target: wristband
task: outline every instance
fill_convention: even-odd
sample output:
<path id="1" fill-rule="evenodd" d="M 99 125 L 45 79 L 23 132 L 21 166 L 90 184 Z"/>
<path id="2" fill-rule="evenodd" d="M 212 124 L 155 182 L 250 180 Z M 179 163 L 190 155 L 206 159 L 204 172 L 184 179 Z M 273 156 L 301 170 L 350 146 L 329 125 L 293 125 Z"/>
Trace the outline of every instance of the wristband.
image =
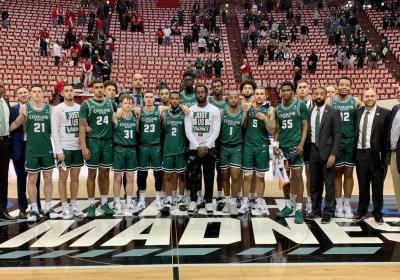
<path id="1" fill-rule="evenodd" d="M 273 141 L 272 143 L 272 147 L 275 148 L 279 148 L 279 141 Z"/>

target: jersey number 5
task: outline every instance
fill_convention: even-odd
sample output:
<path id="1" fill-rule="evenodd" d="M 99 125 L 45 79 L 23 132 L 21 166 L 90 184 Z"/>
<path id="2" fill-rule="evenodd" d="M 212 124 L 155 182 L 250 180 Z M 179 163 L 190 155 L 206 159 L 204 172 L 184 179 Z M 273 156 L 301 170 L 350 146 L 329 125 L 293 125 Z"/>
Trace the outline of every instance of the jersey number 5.
<path id="1" fill-rule="evenodd" d="M 282 123 L 281 129 L 282 127 L 282 129 L 286 129 L 286 128 L 288 129 L 292 128 L 293 124 L 292 125 L 292 120 L 283 120 Z"/>

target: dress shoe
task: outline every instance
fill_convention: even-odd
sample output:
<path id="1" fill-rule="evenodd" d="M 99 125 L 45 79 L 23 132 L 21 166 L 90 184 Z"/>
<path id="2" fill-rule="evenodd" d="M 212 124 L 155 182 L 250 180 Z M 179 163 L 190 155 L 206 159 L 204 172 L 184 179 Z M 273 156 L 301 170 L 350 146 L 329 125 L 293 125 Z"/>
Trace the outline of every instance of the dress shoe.
<path id="1" fill-rule="evenodd" d="M 1 211 L 0 214 L 0 220 L 15 220 L 15 218 L 10 215 L 9 214 L 7 211 Z"/>
<path id="2" fill-rule="evenodd" d="M 380 225 L 384 224 L 384 221 L 382 217 L 374 217 L 375 222 Z"/>
<path id="3" fill-rule="evenodd" d="M 359 222 L 365 220 L 367 217 L 367 215 L 362 213 L 357 213 L 353 218 L 353 220 Z"/>
<path id="4" fill-rule="evenodd" d="M 311 221 L 321 217 L 321 214 L 320 213 L 312 212 L 311 213 L 306 215 L 305 220 Z"/>
<path id="5" fill-rule="evenodd" d="M 328 224 L 330 223 L 332 218 L 331 215 L 327 214 L 323 214 L 321 221 L 321 224 Z"/>
<path id="6" fill-rule="evenodd" d="M 26 219 L 27 218 L 27 214 L 26 210 L 21 210 L 19 213 L 18 217 L 16 218 L 21 219 Z"/>

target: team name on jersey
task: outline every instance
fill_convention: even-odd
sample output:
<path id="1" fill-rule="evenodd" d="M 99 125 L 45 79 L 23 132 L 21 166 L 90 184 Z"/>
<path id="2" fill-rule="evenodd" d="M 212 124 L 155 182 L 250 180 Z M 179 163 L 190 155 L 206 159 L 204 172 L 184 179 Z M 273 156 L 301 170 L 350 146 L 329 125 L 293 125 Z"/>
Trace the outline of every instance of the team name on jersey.
<path id="1" fill-rule="evenodd" d="M 174 126 L 179 126 L 183 125 L 183 121 L 181 120 L 168 120 L 165 122 L 169 125 Z"/>
<path id="2" fill-rule="evenodd" d="M 223 123 L 229 126 L 241 126 L 242 122 L 242 120 L 240 119 L 235 119 L 235 120 L 224 118 L 223 121 Z"/>
<path id="3" fill-rule="evenodd" d="M 28 119 L 31 120 L 38 122 L 40 122 L 45 121 L 49 119 L 49 115 L 48 114 L 42 115 L 43 114 L 38 115 L 34 114 L 28 114 Z"/>
<path id="4" fill-rule="evenodd" d="M 291 118 L 292 116 L 296 116 L 297 114 L 297 112 L 293 111 L 291 111 L 292 112 L 279 113 L 279 117 L 283 119 L 286 118 Z"/>
<path id="5" fill-rule="evenodd" d="M 118 126 L 125 129 L 131 129 L 136 127 L 136 122 L 120 122 L 119 121 Z"/>
<path id="6" fill-rule="evenodd" d="M 145 123 L 153 123 L 158 121 L 158 117 L 156 116 L 142 116 L 141 121 Z"/>
<path id="7" fill-rule="evenodd" d="M 348 111 L 353 109 L 355 107 L 352 105 L 345 104 L 341 105 L 335 104 L 335 109 L 339 110 L 340 111 Z"/>
<path id="8" fill-rule="evenodd" d="M 112 108 L 94 108 L 93 111 L 93 113 L 102 115 L 103 114 L 108 114 L 112 112 L 111 109 Z"/>

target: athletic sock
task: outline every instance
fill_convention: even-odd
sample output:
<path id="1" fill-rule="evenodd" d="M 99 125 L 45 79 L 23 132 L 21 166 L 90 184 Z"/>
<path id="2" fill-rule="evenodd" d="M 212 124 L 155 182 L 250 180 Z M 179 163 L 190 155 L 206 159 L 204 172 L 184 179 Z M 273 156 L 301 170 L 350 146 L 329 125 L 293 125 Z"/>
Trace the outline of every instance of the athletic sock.
<path id="1" fill-rule="evenodd" d="M 289 199 L 285 199 L 285 206 L 291 209 L 292 207 L 293 209 L 293 205 L 291 200 Z"/>
<path id="2" fill-rule="evenodd" d="M 237 204 L 237 200 L 236 197 L 230 199 L 230 204 L 234 206 L 238 205 Z"/>
<path id="3" fill-rule="evenodd" d="M 185 190 L 184 195 L 186 197 L 190 197 L 190 190 Z"/>
<path id="4" fill-rule="evenodd" d="M 95 205 L 95 198 L 88 198 L 89 205 L 92 205 L 90 206 Z"/>
<path id="5" fill-rule="evenodd" d="M 63 202 L 61 203 L 63 208 L 65 208 L 68 204 L 68 202 Z"/>
<path id="6" fill-rule="evenodd" d="M 243 197 L 243 204 L 248 205 L 248 197 Z"/>
<path id="7" fill-rule="evenodd" d="M 126 196 L 126 204 L 131 204 L 132 202 L 132 196 Z"/>
<path id="8" fill-rule="evenodd" d="M 105 205 L 104 204 L 108 203 L 108 195 L 101 195 L 101 205 Z"/>
<path id="9" fill-rule="evenodd" d="M 184 195 L 178 195 L 178 200 L 180 201 L 184 199 Z"/>
<path id="10" fill-rule="evenodd" d="M 171 203 L 172 205 L 172 196 L 167 196 L 167 203 Z"/>
<path id="11" fill-rule="evenodd" d="M 296 203 L 296 211 L 302 211 L 302 203 Z"/>
<path id="12" fill-rule="evenodd" d="M 145 191 L 139 191 L 139 200 L 141 201 L 145 201 Z"/>
<path id="13" fill-rule="evenodd" d="M 250 199 L 254 199 L 255 197 L 255 193 L 249 193 L 249 197 Z"/>
<path id="14" fill-rule="evenodd" d="M 307 197 L 307 203 L 310 204 L 311 204 L 311 197 Z"/>
<path id="15" fill-rule="evenodd" d="M 343 201 L 341 197 L 340 198 L 336 198 L 336 207 L 339 208 L 343 208 Z"/>
<path id="16" fill-rule="evenodd" d="M 222 191 L 217 191 L 217 198 L 221 198 L 222 196 Z"/>
<path id="17" fill-rule="evenodd" d="M 297 194 L 290 194 L 290 200 L 292 205 L 291 208 L 296 208 L 296 204 Z"/>
<path id="18" fill-rule="evenodd" d="M 71 199 L 70 201 L 70 205 L 74 207 L 77 207 L 77 202 L 74 198 L 74 200 Z"/>
<path id="19" fill-rule="evenodd" d="M 38 212 L 38 207 L 37 203 L 32 203 L 31 206 L 31 211 L 34 212 Z"/>
<path id="20" fill-rule="evenodd" d="M 114 203 L 120 204 L 120 197 L 114 197 Z"/>
<path id="21" fill-rule="evenodd" d="M 175 198 L 177 198 L 177 191 L 176 190 L 172 190 L 172 196 L 173 200 Z"/>
<path id="22" fill-rule="evenodd" d="M 157 191 L 156 192 L 156 200 L 161 200 L 162 197 L 161 192 Z"/>
<path id="23" fill-rule="evenodd" d="M 344 198 L 344 206 L 350 207 L 350 198 Z"/>
<path id="24" fill-rule="evenodd" d="M 51 202 L 45 202 L 45 212 L 48 212 L 51 208 Z"/>
<path id="25" fill-rule="evenodd" d="M 231 199 L 231 197 L 229 196 L 225 196 L 225 202 L 229 202 Z"/>

